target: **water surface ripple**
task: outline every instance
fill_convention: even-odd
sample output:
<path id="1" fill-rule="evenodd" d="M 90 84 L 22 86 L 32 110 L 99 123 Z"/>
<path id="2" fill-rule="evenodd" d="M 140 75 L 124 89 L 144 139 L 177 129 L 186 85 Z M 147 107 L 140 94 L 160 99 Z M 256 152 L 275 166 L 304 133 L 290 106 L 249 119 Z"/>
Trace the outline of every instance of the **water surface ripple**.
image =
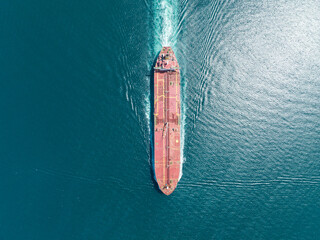
<path id="1" fill-rule="evenodd" d="M 0 212 L 0 239 L 236 239 L 260 239 L 317 240 L 320 235 L 320 80 L 320 5 L 318 0 L 192 0 L 178 0 L 66 1 L 14 0 L 3 1 L 0 10 L 1 35 L 0 108 L 2 114 L 0 120 L 1 197 Z M 151 118 L 150 71 L 156 55 L 163 43 L 172 45 L 181 66 L 184 150 L 183 175 L 174 193 L 168 197 L 158 192 L 150 164 L 150 122 Z"/>

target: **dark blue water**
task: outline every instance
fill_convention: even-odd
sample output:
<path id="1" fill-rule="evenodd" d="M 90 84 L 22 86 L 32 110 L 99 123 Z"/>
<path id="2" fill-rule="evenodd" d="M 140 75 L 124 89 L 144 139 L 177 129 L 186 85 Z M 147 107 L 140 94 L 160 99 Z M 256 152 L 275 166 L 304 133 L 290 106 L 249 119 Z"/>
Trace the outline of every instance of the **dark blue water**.
<path id="1" fill-rule="evenodd" d="M 0 239 L 184 239 L 319 239 L 320 232 L 320 5 L 318 0 L 238 0 L 174 0 L 68 1 L 13 0 L 0 2 L 0 161 Z M 182 69 L 183 145 L 183 175 L 175 192 L 169 197 L 160 193 L 153 179 L 150 146 L 150 70 L 155 57 L 162 45 L 172 45 Z"/>

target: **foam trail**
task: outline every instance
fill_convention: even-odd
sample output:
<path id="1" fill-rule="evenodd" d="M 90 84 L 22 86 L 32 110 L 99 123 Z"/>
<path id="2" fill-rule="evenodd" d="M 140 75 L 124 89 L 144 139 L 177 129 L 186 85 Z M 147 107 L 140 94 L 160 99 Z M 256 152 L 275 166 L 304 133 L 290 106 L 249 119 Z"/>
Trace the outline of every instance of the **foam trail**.
<path id="1" fill-rule="evenodd" d="M 178 8 L 177 0 L 162 0 L 160 1 L 154 1 L 154 17 L 153 22 L 154 36 L 154 51 L 156 52 L 160 51 L 162 46 L 171 46 L 174 50 L 177 37 L 178 21 L 178 16 L 177 12 Z"/>
<path id="2" fill-rule="evenodd" d="M 144 105 L 146 110 L 145 113 L 145 117 L 149 123 L 150 121 L 151 112 L 150 97 L 150 92 L 149 94 L 145 94 L 144 97 Z M 150 136 L 150 131 L 151 129 L 149 124 L 148 127 L 148 132 Z M 149 80 L 149 77 L 148 78 Z"/>

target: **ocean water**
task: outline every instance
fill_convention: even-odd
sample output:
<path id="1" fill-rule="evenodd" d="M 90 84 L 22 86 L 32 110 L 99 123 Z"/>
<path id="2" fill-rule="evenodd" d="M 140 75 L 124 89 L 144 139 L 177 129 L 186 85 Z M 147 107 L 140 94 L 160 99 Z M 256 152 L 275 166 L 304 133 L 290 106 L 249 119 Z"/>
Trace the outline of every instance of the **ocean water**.
<path id="1" fill-rule="evenodd" d="M 152 0 L 41 1 L 37 0 L 13 1 L 3 0 L 0 5 L 0 115 L 0 191 L 0 239 L 48 240 L 73 239 L 252 239 L 316 240 L 320 238 L 320 16 L 320 4 L 318 0 Z M 154 60 L 162 45 L 172 45 L 182 70 L 182 109 L 184 114 L 182 140 L 183 175 L 174 193 L 169 196 L 161 195 L 153 178 L 151 142 L 151 116 L 150 73 Z"/>

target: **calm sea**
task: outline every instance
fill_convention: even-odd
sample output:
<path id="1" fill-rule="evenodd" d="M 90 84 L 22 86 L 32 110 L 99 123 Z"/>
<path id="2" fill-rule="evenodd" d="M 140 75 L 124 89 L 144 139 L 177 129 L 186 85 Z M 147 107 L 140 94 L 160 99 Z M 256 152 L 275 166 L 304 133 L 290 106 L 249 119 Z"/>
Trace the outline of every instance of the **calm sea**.
<path id="1" fill-rule="evenodd" d="M 0 240 L 68 240 L 159 239 L 266 240 L 320 240 L 320 0 L 98 0 L 94 1 L 74 0 L 43 1 L 39 0 L 3 0 L 0 4 L 0 185 Z M 182 73 L 183 141 L 183 175 L 174 193 L 169 197 L 160 193 L 153 178 L 150 144 L 151 129 L 150 74 L 154 60 L 162 45 L 172 45 L 180 64 Z"/>

